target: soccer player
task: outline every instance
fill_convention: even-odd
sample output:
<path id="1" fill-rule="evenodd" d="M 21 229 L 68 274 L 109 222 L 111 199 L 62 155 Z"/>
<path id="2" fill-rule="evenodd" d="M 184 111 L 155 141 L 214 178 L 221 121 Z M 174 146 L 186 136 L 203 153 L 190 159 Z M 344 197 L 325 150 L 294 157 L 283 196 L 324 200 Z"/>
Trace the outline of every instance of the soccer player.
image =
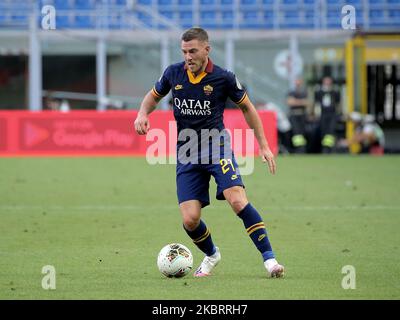
<path id="1" fill-rule="evenodd" d="M 242 221 L 248 234 L 261 255 L 269 277 L 283 277 L 285 268 L 277 262 L 268 237 L 264 223 L 259 213 L 248 201 L 233 152 L 225 152 L 229 140 L 225 135 L 220 136 L 217 161 L 215 161 L 215 148 L 212 148 L 211 163 L 202 160 L 209 160 L 202 149 L 187 161 L 185 156 L 193 150 L 184 144 L 193 141 L 200 141 L 204 142 L 204 138 L 192 139 L 191 131 L 201 136 L 203 130 L 216 130 L 221 133 L 224 129 L 223 116 L 226 101 L 228 97 L 239 106 L 249 126 L 253 129 L 259 145 L 262 160 L 268 164 L 271 173 L 275 175 L 276 167 L 274 158 L 264 134 L 262 123 L 254 106 L 234 74 L 213 64 L 209 57 L 210 49 L 207 32 L 201 28 L 191 28 L 184 32 L 181 38 L 181 45 L 184 61 L 167 67 L 163 74 L 152 89 L 144 97 L 134 125 L 137 133 L 143 135 L 147 133 L 150 127 L 148 115 L 156 108 L 159 101 L 172 90 L 173 111 L 177 124 L 178 131 L 176 179 L 178 200 L 183 222 L 183 228 L 199 249 L 205 254 L 205 258 L 193 275 L 197 277 L 208 276 L 221 259 L 219 248 L 214 245 L 209 229 L 201 218 L 201 209 L 209 204 L 209 182 L 212 175 L 217 183 L 217 200 L 227 200 L 233 210 Z M 180 138 L 190 136 L 189 141 Z M 185 130 L 188 134 L 181 135 Z"/>

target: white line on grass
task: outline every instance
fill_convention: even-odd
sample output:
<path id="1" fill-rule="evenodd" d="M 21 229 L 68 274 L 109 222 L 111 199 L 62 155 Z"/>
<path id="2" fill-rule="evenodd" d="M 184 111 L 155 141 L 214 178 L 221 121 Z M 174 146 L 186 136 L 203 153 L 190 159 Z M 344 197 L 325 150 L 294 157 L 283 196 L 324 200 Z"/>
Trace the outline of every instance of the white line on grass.
<path id="1" fill-rule="evenodd" d="M 145 204 L 141 205 L 73 205 L 69 206 L 57 205 L 0 205 L 0 210 L 16 211 L 33 210 L 43 210 L 56 211 L 60 210 L 77 211 L 112 211 L 116 210 L 121 211 L 143 210 L 145 208 L 148 210 L 173 209 L 177 209 L 178 205 L 148 205 Z M 385 211 L 387 210 L 400 211 L 400 205 L 344 205 L 342 206 L 338 205 L 336 206 L 268 206 L 265 208 L 269 211 L 279 210 L 280 211 L 344 211 L 342 210 L 350 211 L 355 210 L 378 211 Z M 209 206 L 206 210 L 216 210 L 221 211 L 220 207 Z"/>

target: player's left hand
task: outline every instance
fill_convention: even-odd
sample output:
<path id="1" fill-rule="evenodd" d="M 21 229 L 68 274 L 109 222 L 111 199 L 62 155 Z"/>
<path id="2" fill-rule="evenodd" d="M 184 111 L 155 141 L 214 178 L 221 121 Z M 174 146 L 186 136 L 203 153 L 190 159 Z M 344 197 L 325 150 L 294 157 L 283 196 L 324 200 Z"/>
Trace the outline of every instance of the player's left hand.
<path id="1" fill-rule="evenodd" d="M 261 157 L 263 162 L 268 164 L 269 170 L 271 174 L 275 174 L 276 170 L 276 165 L 275 161 L 274 156 L 271 150 L 268 147 L 260 150 Z"/>

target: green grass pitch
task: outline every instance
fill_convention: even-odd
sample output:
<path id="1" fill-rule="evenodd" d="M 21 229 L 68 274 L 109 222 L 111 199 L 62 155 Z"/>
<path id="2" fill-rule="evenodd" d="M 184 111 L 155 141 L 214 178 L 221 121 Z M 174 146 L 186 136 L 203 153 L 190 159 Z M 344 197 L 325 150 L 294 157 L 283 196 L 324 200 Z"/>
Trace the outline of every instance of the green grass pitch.
<path id="1" fill-rule="evenodd" d="M 190 275 L 180 279 L 167 279 L 160 274 L 156 265 L 157 252 L 167 243 L 180 242 L 188 246 L 194 254 L 194 268 L 198 265 L 203 257 L 183 231 L 175 193 L 175 165 L 149 165 L 144 158 L 0 158 L 0 299 L 269 299 L 400 299 L 400 158 L 393 156 L 377 157 L 323 156 L 279 157 L 277 159 L 278 173 L 272 177 L 257 157 L 253 175 L 243 177 L 249 199 L 263 216 L 277 258 L 286 268 L 286 277 L 282 279 L 267 279 L 260 255 L 245 232 L 241 220 L 236 217 L 226 202 L 215 200 L 215 185 L 212 178 L 210 195 L 213 202 L 203 212 L 203 217 L 211 231 L 215 243 L 221 248 L 222 260 L 212 277 L 196 279 Z M 44 290 L 41 285 L 44 276 L 41 272 L 44 265 L 53 265 L 56 271 L 56 290 Z M 342 289 L 342 266 L 353 265 L 356 272 L 356 289 Z"/>

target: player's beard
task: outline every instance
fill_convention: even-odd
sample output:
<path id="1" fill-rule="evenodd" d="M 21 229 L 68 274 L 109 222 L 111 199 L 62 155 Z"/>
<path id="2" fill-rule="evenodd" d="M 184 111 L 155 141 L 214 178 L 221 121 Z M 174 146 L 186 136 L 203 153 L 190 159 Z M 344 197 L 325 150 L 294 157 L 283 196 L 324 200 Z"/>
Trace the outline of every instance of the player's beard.
<path id="1" fill-rule="evenodd" d="M 189 69 L 193 74 L 198 75 L 202 70 L 202 68 L 205 63 L 206 59 L 202 61 L 191 61 L 192 65 L 189 65 L 189 62 L 187 62 L 187 65 Z"/>
<path id="2" fill-rule="evenodd" d="M 201 64 L 200 66 L 198 61 L 197 63 L 193 61 L 192 61 L 189 63 L 188 61 L 187 65 L 189 69 L 193 74 L 198 73 L 201 68 Z"/>

